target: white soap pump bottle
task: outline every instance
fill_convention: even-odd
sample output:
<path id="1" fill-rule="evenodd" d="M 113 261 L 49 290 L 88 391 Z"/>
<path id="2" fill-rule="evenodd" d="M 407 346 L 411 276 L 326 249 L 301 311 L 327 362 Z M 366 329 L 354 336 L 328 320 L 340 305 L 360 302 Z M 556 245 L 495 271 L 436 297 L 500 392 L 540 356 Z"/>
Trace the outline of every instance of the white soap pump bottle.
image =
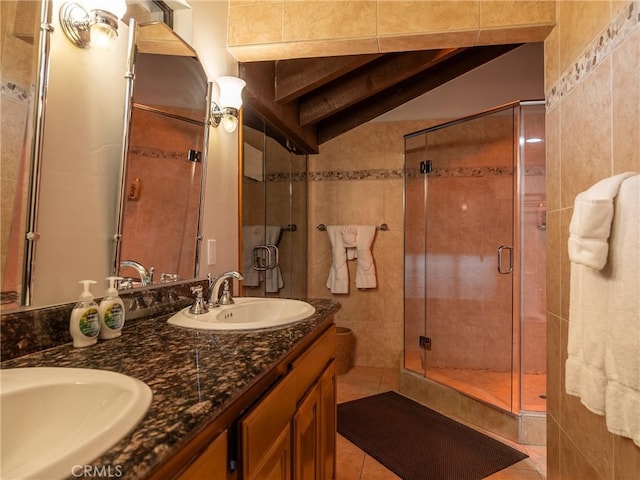
<path id="1" fill-rule="evenodd" d="M 106 292 L 105 296 L 101 302 L 99 307 L 100 311 L 100 339 L 111 339 L 121 336 L 121 331 L 123 327 L 125 319 L 125 310 L 123 301 L 118 295 L 118 291 L 116 287 L 116 282 L 122 280 L 122 277 L 105 277 L 109 283 L 109 287 Z"/>
<path id="2" fill-rule="evenodd" d="M 70 333 L 73 339 L 73 346 L 79 348 L 94 345 L 97 341 L 100 330 L 100 320 L 99 305 L 92 299 L 94 298 L 90 290 L 90 285 L 98 282 L 91 280 L 83 280 L 78 283 L 83 284 L 84 289 L 72 311 L 70 318 Z"/>

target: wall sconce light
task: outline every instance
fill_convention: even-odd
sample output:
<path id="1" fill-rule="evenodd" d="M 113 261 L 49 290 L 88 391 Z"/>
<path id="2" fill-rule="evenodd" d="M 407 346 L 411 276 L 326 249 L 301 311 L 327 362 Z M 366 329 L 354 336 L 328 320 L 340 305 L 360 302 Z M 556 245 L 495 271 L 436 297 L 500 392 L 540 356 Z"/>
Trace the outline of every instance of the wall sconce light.
<path id="1" fill-rule="evenodd" d="M 211 110 L 211 122 L 214 127 L 218 127 L 222 123 L 223 127 L 229 134 L 236 130 L 238 123 L 238 114 L 242 104 L 242 98 L 241 93 L 247 82 L 239 78 L 230 76 L 224 76 L 219 78 L 215 81 L 219 85 L 220 94 L 218 102 L 212 101 Z"/>
<path id="2" fill-rule="evenodd" d="M 111 45 L 117 36 L 118 22 L 125 15 L 127 8 L 126 0 L 92 0 L 86 2 L 87 8 L 79 3 L 71 2 L 64 3 L 61 7 L 59 14 L 62 30 L 72 43 L 81 48 L 87 48 L 92 45 L 105 48 Z"/>

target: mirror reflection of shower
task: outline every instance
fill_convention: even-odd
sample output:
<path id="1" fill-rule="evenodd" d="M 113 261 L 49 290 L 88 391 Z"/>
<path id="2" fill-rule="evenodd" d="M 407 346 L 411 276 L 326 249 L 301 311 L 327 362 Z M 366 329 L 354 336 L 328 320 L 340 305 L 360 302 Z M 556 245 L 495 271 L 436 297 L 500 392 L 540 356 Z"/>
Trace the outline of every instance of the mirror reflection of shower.
<path id="1" fill-rule="evenodd" d="M 307 297 L 307 156 L 296 153 L 294 146 L 271 129 L 264 121 L 251 111 L 250 106 L 245 106 L 242 133 L 243 142 L 242 213 L 242 248 L 243 296 L 294 297 Z"/>

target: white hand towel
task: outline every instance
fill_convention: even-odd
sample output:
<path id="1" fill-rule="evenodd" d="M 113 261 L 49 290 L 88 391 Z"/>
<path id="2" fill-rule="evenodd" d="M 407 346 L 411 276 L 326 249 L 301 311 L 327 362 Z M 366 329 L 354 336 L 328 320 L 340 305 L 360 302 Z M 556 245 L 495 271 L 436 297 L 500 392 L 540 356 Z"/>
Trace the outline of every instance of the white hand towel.
<path id="1" fill-rule="evenodd" d="M 284 285 L 281 269 L 279 265 L 275 267 L 265 271 L 265 288 L 267 293 L 277 293 Z M 279 241 L 281 230 L 281 226 L 266 226 L 266 245 L 273 245 L 277 247 Z"/>
<path id="2" fill-rule="evenodd" d="M 632 172 L 626 172 L 600 181 L 586 191 L 577 195 L 574 204 L 574 210 L 569 228 L 570 236 L 568 242 L 569 257 L 572 262 L 600 270 L 606 265 L 608 250 L 608 240 L 610 233 L 614 210 L 613 199 L 617 194 L 620 184 L 627 178 L 635 174 Z"/>
<path id="3" fill-rule="evenodd" d="M 362 289 L 376 288 L 377 283 L 375 266 L 373 256 L 371 252 L 371 248 L 376 232 L 376 226 L 366 225 L 359 225 L 357 228 L 357 258 L 356 281 L 356 287 Z"/>
<path id="4" fill-rule="evenodd" d="M 256 246 L 265 244 L 265 234 L 264 227 L 259 225 L 254 225 L 252 226 L 243 226 L 243 278 L 243 286 L 250 287 L 258 287 L 260 284 L 260 273 L 253 268 L 253 250 Z"/>
<path id="5" fill-rule="evenodd" d="M 341 227 L 341 232 L 343 243 L 346 248 L 347 252 L 347 260 L 353 260 L 357 258 L 358 231 L 358 225 L 346 225 Z"/>
<path id="6" fill-rule="evenodd" d="M 348 276 L 347 257 L 346 248 L 343 242 L 342 231 L 342 226 L 330 226 L 326 229 L 332 245 L 332 261 L 326 286 L 335 294 L 344 294 L 348 293 L 349 280 Z"/>

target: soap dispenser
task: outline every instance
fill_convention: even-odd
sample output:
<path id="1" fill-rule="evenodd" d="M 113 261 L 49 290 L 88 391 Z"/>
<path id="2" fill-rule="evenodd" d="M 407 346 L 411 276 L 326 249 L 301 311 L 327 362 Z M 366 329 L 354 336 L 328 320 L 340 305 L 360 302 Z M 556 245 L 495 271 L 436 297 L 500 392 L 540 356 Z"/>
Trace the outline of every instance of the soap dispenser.
<path id="1" fill-rule="evenodd" d="M 94 345 L 97 341 L 100 330 L 100 320 L 99 305 L 92 299 L 94 298 L 90 290 L 90 285 L 98 283 L 92 280 L 83 280 L 78 283 L 83 285 L 84 289 L 72 311 L 70 318 L 70 333 L 73 339 L 73 346 L 79 348 Z"/>
<path id="2" fill-rule="evenodd" d="M 100 339 L 112 339 L 120 336 L 125 320 L 125 310 L 123 301 L 118 295 L 118 291 L 116 287 L 116 282 L 122 280 L 122 277 L 105 277 L 109 284 L 106 294 L 99 306 L 100 316 Z"/>

